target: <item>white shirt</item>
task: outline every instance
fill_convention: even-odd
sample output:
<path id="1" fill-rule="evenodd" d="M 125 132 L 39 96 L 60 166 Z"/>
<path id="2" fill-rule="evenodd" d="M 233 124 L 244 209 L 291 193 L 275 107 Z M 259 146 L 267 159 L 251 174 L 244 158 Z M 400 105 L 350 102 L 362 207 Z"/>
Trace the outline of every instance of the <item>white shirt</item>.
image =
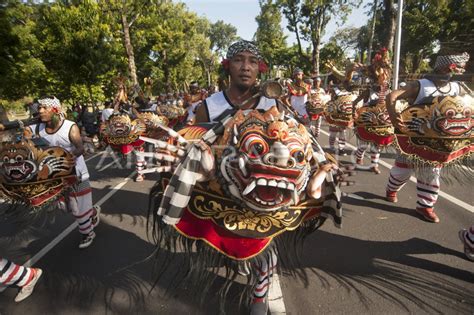
<path id="1" fill-rule="evenodd" d="M 448 82 L 448 84 L 442 88 L 438 89 L 433 82 L 427 79 L 418 80 L 420 87 L 417 97 L 414 102 L 414 104 L 419 104 L 423 99 L 427 97 L 446 96 L 455 96 L 460 94 L 460 87 L 459 83 L 455 82 Z"/>
<path id="2" fill-rule="evenodd" d="M 225 95 L 223 91 L 221 91 L 213 94 L 205 100 L 209 118 L 210 122 L 213 122 L 220 115 L 225 111 L 234 107 Z M 276 101 L 273 99 L 269 99 L 265 97 L 261 96 L 258 104 L 255 109 L 260 109 L 267 110 L 276 105 Z M 244 111 L 249 112 L 254 109 L 248 109 Z"/>
<path id="3" fill-rule="evenodd" d="M 114 110 L 113 108 L 105 108 L 102 112 L 101 118 L 102 122 L 103 122 L 107 121 L 112 114 L 113 114 Z"/>

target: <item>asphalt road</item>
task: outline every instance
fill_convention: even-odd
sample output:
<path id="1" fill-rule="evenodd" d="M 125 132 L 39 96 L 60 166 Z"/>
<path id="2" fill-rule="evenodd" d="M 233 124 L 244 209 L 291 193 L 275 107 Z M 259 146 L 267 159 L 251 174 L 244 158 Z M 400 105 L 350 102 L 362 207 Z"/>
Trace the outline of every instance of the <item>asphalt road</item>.
<path id="1" fill-rule="evenodd" d="M 307 281 L 290 275 L 289 270 L 279 270 L 279 277 L 286 314 L 409 314 L 474 314 L 474 263 L 464 258 L 457 231 L 474 223 L 474 214 L 458 203 L 440 196 L 436 210 L 442 222 L 435 224 L 423 221 L 414 211 L 416 201 L 415 184 L 410 181 L 399 195 L 399 203 L 391 204 L 382 199 L 389 170 L 381 165 L 382 174 L 378 175 L 365 171 L 359 171 L 356 176 L 357 185 L 343 188 L 351 195 L 344 197 L 344 210 L 343 227 L 339 230 L 329 220 L 305 242 L 300 270 L 307 272 Z M 18 305 L 13 300 L 18 290 L 9 288 L 0 293 L 0 314 L 187 314 L 218 314 L 218 300 L 214 291 L 208 292 L 205 303 L 201 303 L 195 298 L 202 292 L 193 292 L 183 283 L 178 294 L 167 294 L 167 288 L 173 278 L 172 271 L 156 284 L 153 274 L 155 260 L 151 255 L 155 247 L 147 238 L 146 223 L 149 190 L 158 178 L 157 174 L 148 175 L 146 181 L 138 183 L 126 179 L 134 170 L 117 168 L 110 158 L 95 156 L 87 162 L 91 173 L 94 202 L 102 205 L 101 225 L 96 229 L 97 237 L 91 248 L 82 251 L 77 248 L 80 237 L 77 231 L 73 229 L 71 216 L 62 212 L 50 213 L 31 225 L 23 226 L 0 223 L 0 255 L 23 264 L 33 258 L 34 265 L 43 268 L 45 272 L 33 295 Z M 441 190 L 463 202 L 472 210 L 474 196 L 472 186 L 458 183 L 448 186 L 443 183 Z M 227 314 L 243 314 L 249 311 L 234 299 L 229 299 L 225 309 Z M 393 164 L 393 154 L 385 153 L 381 156 L 386 163 Z M 235 284 L 228 296 L 236 296 L 241 284 Z M 51 246 L 62 232 L 68 228 L 63 239 Z M 327 146 L 327 135 L 321 135 L 322 146 Z M 343 162 L 351 161 L 349 156 L 342 158 Z"/>

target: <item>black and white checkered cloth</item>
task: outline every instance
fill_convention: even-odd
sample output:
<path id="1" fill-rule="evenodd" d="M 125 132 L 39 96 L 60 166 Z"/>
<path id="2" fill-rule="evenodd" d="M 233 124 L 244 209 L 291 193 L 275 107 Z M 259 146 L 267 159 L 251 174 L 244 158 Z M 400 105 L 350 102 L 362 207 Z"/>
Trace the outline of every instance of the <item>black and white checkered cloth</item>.
<path id="1" fill-rule="evenodd" d="M 184 160 L 180 162 L 165 189 L 162 200 L 158 209 L 158 215 L 163 216 L 163 222 L 172 225 L 178 224 L 185 208 L 189 203 L 192 191 L 196 183 L 197 179 L 201 176 L 198 172 L 201 164 L 201 159 L 203 152 L 197 144 L 193 143 L 188 148 Z M 216 141 L 217 137 L 223 134 L 227 122 L 233 117 L 235 110 L 232 109 L 225 112 L 217 119 L 218 122 L 208 131 L 203 136 L 201 140 L 210 146 Z"/>
<path id="2" fill-rule="evenodd" d="M 434 70 L 439 70 L 451 65 L 451 64 L 455 64 L 458 67 L 464 67 L 467 62 L 468 62 L 470 58 L 469 54 L 466 52 L 460 55 L 452 55 L 438 56 L 435 63 Z"/>

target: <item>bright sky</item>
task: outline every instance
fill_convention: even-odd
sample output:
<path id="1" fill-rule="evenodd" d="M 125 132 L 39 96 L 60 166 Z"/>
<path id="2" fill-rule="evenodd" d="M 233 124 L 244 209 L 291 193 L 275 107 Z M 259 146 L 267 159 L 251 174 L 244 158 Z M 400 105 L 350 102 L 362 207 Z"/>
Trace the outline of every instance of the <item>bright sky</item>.
<path id="1" fill-rule="evenodd" d="M 244 39 L 251 40 L 257 28 L 257 24 L 254 18 L 260 13 L 259 0 L 182 0 L 179 2 L 184 2 L 190 10 L 195 12 L 200 16 L 206 16 L 212 23 L 220 20 L 233 25 L 237 28 L 237 35 Z M 362 7 L 371 0 L 363 0 L 363 4 L 357 9 L 353 10 L 346 23 L 342 27 L 350 26 L 359 27 L 367 23 L 368 18 L 363 11 L 368 11 Z M 336 22 L 333 18 L 326 28 L 326 33 L 322 41 L 327 41 L 337 28 Z M 286 29 L 286 20 L 283 16 L 282 23 L 286 36 L 288 34 L 287 43 L 290 44 L 296 42 L 296 37 Z"/>

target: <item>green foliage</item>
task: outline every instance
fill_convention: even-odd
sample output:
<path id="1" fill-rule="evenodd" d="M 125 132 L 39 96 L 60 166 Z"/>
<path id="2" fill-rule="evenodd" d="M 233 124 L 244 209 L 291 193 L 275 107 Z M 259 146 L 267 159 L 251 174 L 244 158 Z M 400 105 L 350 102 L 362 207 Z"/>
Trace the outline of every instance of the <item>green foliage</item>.
<path id="1" fill-rule="evenodd" d="M 254 37 L 265 60 L 269 63 L 270 71 L 272 71 L 273 66 L 277 66 L 283 64 L 287 60 L 282 58 L 282 54 L 286 47 L 286 37 L 283 33 L 281 25 L 281 14 L 277 5 L 271 0 L 260 0 L 261 13 L 256 18 L 258 27 Z"/>
<path id="2" fill-rule="evenodd" d="M 344 50 L 334 41 L 330 41 L 322 47 L 320 53 L 320 58 L 323 64 L 328 61 L 332 61 L 336 66 L 337 68 L 341 69 L 345 68 L 343 66 L 346 59 L 346 56 Z"/>
<path id="3" fill-rule="evenodd" d="M 312 71 L 318 73 L 319 71 L 319 52 L 322 38 L 325 33 L 326 26 L 332 18 L 336 18 L 339 25 L 344 23 L 352 9 L 360 5 L 361 1 L 357 0 L 280 0 L 279 3 L 283 13 L 288 21 L 288 30 L 295 33 L 300 54 L 302 58 L 311 60 L 312 67 Z M 301 39 L 305 40 L 311 43 L 312 47 L 311 56 L 307 56 L 303 51 L 301 47 Z"/>
<path id="4" fill-rule="evenodd" d="M 40 55 L 43 44 L 38 39 L 35 33 L 38 14 L 38 7 L 33 5 L 23 4 L 19 1 L 13 0 L 2 0 L 0 3 L 0 98 L 16 99 L 29 94 L 33 93 L 39 89 L 43 88 L 48 79 L 48 73 Z"/>
<path id="5" fill-rule="evenodd" d="M 210 43 L 210 48 L 214 51 L 220 56 L 223 57 L 225 51 L 231 43 L 238 39 L 237 33 L 237 29 L 232 25 L 228 24 L 221 20 L 219 20 L 215 23 L 211 24 L 207 32 L 207 36 L 209 37 Z"/>

